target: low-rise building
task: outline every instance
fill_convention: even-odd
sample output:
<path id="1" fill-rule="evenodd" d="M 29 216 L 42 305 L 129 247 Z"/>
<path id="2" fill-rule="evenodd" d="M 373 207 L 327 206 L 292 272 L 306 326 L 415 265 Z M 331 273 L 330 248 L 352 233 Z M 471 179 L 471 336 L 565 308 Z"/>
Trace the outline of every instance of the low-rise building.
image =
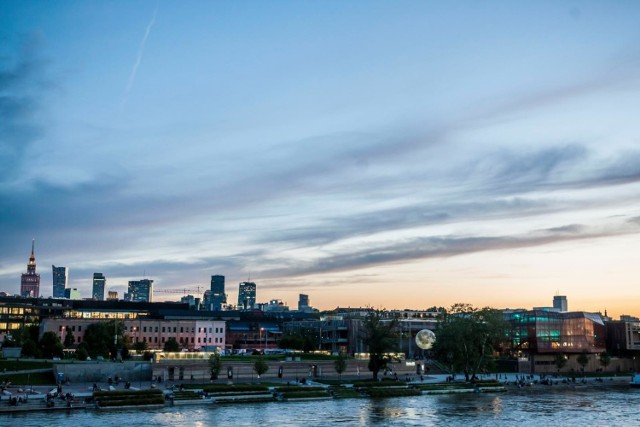
<path id="1" fill-rule="evenodd" d="M 226 322 L 222 320 L 188 319 L 154 319 L 138 317 L 140 318 L 116 320 L 123 325 L 123 333 L 131 344 L 138 342 L 144 342 L 150 350 L 162 350 L 166 341 L 173 337 L 179 344 L 182 349 L 195 351 L 207 349 L 216 349 L 225 350 Z M 63 342 L 67 333 L 72 332 L 76 346 L 83 342 L 85 332 L 88 326 L 102 320 L 96 319 L 70 318 L 47 318 L 42 321 L 40 328 L 40 335 L 50 331 L 55 332 Z"/>

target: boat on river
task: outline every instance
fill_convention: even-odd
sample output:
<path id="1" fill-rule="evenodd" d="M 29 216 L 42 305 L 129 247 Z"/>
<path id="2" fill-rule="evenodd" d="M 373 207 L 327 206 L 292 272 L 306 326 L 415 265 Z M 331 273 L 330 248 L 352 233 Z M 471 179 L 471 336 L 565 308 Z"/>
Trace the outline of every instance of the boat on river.
<path id="1" fill-rule="evenodd" d="M 631 387 L 636 387 L 640 388 L 640 374 L 638 373 L 634 373 L 632 376 L 632 378 L 630 384 Z"/>

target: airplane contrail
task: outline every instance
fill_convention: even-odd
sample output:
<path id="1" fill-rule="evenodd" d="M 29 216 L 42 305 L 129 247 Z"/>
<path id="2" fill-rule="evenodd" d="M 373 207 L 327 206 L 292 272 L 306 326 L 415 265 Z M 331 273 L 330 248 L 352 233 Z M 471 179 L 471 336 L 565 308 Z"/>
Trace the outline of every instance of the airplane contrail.
<path id="1" fill-rule="evenodd" d="M 121 113 L 123 112 L 128 99 L 129 94 L 134 84 L 138 68 L 141 62 L 147 40 L 150 34 L 152 28 L 155 22 L 158 10 L 157 6 L 150 21 L 147 26 L 144 36 L 140 44 L 136 60 L 133 65 L 125 91 L 121 107 Z"/>

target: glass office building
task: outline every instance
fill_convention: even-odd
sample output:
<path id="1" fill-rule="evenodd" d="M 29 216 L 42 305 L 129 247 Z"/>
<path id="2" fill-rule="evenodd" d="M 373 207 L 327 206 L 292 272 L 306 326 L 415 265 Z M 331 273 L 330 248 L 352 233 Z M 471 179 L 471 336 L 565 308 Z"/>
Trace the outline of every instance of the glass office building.
<path id="1" fill-rule="evenodd" d="M 606 330 L 603 318 L 599 313 L 575 312 L 562 312 L 542 310 L 511 311 L 504 316 L 510 325 L 510 332 L 509 337 L 512 351 L 518 353 L 536 354 L 545 353 L 597 353 L 605 351 L 606 339 Z"/>

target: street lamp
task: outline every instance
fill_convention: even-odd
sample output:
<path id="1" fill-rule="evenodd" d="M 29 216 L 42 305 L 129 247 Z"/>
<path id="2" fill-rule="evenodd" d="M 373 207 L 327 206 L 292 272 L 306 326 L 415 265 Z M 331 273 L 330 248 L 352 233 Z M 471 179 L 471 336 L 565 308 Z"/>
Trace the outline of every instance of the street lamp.
<path id="1" fill-rule="evenodd" d="M 259 338 L 260 336 L 259 340 L 261 346 L 262 344 L 262 333 L 265 329 L 261 327 L 260 329 L 260 333 Z M 266 337 L 266 334 L 265 335 Z M 263 348 L 264 350 L 264 347 Z"/>
<path id="2" fill-rule="evenodd" d="M 118 336 L 117 331 L 117 320 L 114 319 L 114 350 L 115 348 L 114 360 L 117 361 L 118 357 L 117 340 Z"/>

